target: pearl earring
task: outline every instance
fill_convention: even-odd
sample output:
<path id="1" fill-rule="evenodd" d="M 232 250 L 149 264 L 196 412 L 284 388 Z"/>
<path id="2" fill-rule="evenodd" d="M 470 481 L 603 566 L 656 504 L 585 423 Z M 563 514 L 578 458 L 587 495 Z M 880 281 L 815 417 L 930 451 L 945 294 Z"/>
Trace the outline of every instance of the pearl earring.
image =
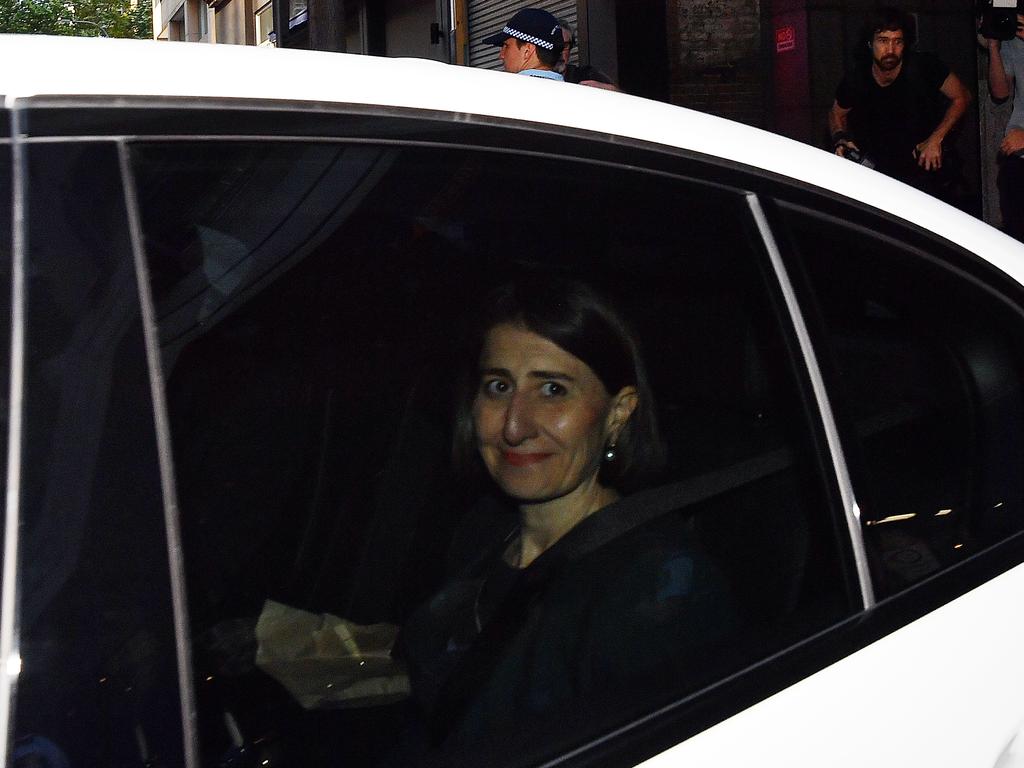
<path id="1" fill-rule="evenodd" d="M 609 444 L 604 453 L 604 461 L 611 463 L 616 458 L 615 443 Z"/>

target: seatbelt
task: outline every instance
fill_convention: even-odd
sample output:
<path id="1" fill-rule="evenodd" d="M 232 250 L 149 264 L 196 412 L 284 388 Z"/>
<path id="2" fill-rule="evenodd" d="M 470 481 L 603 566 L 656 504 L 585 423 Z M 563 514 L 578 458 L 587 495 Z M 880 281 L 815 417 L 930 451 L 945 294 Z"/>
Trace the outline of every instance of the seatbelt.
<path id="1" fill-rule="evenodd" d="M 505 646 L 523 626 L 533 601 L 567 564 L 581 559 L 627 533 L 666 514 L 703 502 L 786 469 L 793 464 L 791 452 L 783 447 L 727 468 L 671 484 L 638 492 L 612 503 L 582 521 L 523 570 L 498 607 L 482 628 L 475 642 L 466 652 L 442 688 L 430 721 L 431 732 L 438 745 L 463 715 L 477 693 L 491 676 Z"/>

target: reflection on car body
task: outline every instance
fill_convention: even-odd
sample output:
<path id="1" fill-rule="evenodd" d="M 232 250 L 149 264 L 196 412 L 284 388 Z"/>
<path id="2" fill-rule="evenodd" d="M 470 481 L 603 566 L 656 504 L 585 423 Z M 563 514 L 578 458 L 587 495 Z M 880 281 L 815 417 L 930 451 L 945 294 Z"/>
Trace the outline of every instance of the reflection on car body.
<path id="1" fill-rule="evenodd" d="M 1021 712 L 1024 562 L 1024 329 L 1021 246 L 964 214 L 826 153 L 703 115 L 618 94 L 417 62 L 102 41 L 2 38 L 0 68 L 6 118 L 0 149 L 0 257 L 5 305 L 1 355 L 11 373 L 3 619 L 0 629 L 11 764 L 140 765 L 638 764 L 779 764 L 990 765 L 1013 749 Z M 506 552 L 522 489 L 497 472 L 468 483 L 451 462 L 457 379 L 476 302 L 496 287 L 537 274 L 584 283 L 619 307 L 641 346 L 667 455 L 659 473 L 589 517 L 524 569 L 510 567 L 504 603 L 483 588 L 476 565 L 487 551 Z M 424 717 L 418 700 L 358 677 L 361 627 L 377 626 L 384 645 L 404 626 L 393 660 L 370 674 L 422 673 L 402 646 L 421 633 L 448 645 L 435 617 L 460 599 L 494 601 L 468 637 L 462 672 L 435 681 L 440 714 Z M 322 642 L 291 666 L 335 693 L 294 698 L 257 653 L 256 617 L 284 604 Z M 81 59 L 74 86 L 56 68 L 13 66 L 59 55 Z M 338 75 L 319 85 L 286 76 L 332 60 Z M 491 364 L 514 386 L 516 363 Z M 536 205 L 536 190 L 550 190 L 558 203 Z M 141 84 L 130 72 L 165 72 Z"/>

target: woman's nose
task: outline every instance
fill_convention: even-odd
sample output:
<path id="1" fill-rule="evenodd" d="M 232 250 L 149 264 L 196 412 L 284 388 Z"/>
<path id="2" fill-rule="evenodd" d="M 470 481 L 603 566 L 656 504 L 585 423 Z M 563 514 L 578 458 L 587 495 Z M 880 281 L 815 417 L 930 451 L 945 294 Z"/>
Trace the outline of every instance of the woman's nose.
<path id="1" fill-rule="evenodd" d="M 515 393 L 508 402 L 503 431 L 503 437 L 506 443 L 513 446 L 521 444 L 525 440 L 535 435 L 535 425 L 532 410 L 529 403 L 521 393 Z"/>

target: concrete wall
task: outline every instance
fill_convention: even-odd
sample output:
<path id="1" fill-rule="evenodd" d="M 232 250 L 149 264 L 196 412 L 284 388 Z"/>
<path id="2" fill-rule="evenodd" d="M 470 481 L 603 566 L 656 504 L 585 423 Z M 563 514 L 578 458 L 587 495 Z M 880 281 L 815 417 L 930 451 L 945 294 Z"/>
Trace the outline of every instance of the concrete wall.
<path id="1" fill-rule="evenodd" d="M 447 47 L 443 42 L 432 45 L 430 37 L 430 23 L 439 22 L 436 0 L 385 0 L 385 26 L 386 54 L 390 56 L 416 57 L 447 61 Z"/>
<path id="2" fill-rule="evenodd" d="M 168 34 L 168 28 L 173 18 L 177 15 L 183 18 L 183 7 L 186 0 L 160 0 L 154 3 L 154 27 L 157 32 L 156 36 L 166 38 Z"/>
<path id="3" fill-rule="evenodd" d="M 216 10 L 215 21 L 217 42 L 222 43 L 242 45 L 255 45 L 255 35 L 254 8 L 251 0 L 230 0 Z"/>

